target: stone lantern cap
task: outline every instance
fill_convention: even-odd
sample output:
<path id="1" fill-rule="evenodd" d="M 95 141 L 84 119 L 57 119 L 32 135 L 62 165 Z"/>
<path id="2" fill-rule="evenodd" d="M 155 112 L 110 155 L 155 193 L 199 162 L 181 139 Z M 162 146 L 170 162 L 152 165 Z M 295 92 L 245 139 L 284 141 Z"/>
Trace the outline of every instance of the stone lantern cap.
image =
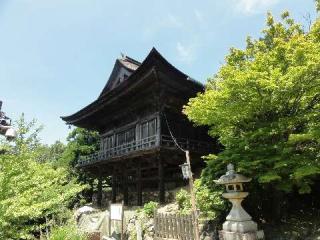
<path id="1" fill-rule="evenodd" d="M 238 183 L 250 182 L 251 180 L 251 178 L 249 178 L 243 175 L 236 173 L 234 169 L 234 165 L 232 164 L 228 164 L 227 169 L 227 170 L 226 174 L 221 176 L 218 180 L 214 180 L 215 183 L 218 184 L 222 185 Z"/>

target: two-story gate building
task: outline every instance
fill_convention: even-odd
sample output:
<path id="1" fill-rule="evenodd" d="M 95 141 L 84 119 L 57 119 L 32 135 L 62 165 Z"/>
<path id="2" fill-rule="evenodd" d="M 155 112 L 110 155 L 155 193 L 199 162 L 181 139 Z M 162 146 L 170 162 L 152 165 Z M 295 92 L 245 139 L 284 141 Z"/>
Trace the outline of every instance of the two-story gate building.
<path id="1" fill-rule="evenodd" d="M 205 165 L 200 157 L 217 148 L 215 141 L 207 136 L 206 128 L 194 127 L 182 113 L 183 105 L 187 103 L 189 99 L 205 89 L 202 84 L 192 79 L 174 67 L 153 48 L 145 60 L 141 63 L 126 56 L 116 60 L 113 70 L 106 85 L 98 98 L 93 102 L 76 113 L 62 118 L 66 123 L 99 132 L 101 137 L 100 151 L 88 156 L 81 156 L 77 162 L 79 167 L 97 177 L 100 182 L 103 178 L 111 177 L 112 193 L 112 201 L 115 202 L 119 198 L 124 200 L 125 204 L 140 205 L 144 204 L 143 191 L 158 190 L 158 198 L 161 203 L 165 202 L 165 192 L 171 188 L 180 186 L 184 184 L 179 166 L 186 160 L 183 152 L 177 148 L 171 135 L 170 131 L 180 145 L 191 152 L 193 171 L 198 172 Z M 101 183 L 98 197 L 101 201 Z"/>

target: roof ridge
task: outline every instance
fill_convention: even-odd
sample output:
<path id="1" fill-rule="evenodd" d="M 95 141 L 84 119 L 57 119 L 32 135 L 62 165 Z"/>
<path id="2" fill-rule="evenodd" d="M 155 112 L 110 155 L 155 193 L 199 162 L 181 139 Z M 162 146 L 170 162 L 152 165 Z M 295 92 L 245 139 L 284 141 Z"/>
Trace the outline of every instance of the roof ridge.
<path id="1" fill-rule="evenodd" d="M 141 65 L 141 61 L 140 63 L 139 61 L 132 58 L 122 53 L 120 54 L 122 55 L 121 58 L 117 58 L 120 60 L 126 60 L 132 63 L 137 65 Z"/>

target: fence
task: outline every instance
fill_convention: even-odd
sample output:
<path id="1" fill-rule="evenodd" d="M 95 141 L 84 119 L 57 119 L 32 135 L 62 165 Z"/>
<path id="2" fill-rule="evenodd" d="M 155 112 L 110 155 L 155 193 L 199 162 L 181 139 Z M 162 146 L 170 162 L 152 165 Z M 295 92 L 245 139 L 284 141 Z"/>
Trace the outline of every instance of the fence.
<path id="1" fill-rule="evenodd" d="M 167 214 L 155 213 L 154 217 L 155 235 L 155 240 L 173 239 L 186 240 L 193 240 L 195 239 L 194 234 L 194 222 L 193 215 L 170 214 Z"/>

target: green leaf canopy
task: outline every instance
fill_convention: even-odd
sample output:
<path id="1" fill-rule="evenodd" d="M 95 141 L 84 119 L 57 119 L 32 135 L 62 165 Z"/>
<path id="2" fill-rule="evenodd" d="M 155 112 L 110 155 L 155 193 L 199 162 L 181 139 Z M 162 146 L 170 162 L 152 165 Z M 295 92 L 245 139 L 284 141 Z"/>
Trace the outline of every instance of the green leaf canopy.
<path id="1" fill-rule="evenodd" d="M 199 125 L 208 125 L 210 129 L 210 135 L 217 136 L 225 147 L 224 151 L 216 157 L 209 157 L 208 167 L 204 172 L 205 180 L 210 181 L 230 162 L 235 163 L 239 170 L 253 177 L 258 182 L 262 184 L 271 183 L 279 189 L 289 192 L 295 187 L 299 188 L 301 193 L 311 192 L 310 187 L 314 179 L 320 172 L 320 23 L 319 19 L 314 22 L 309 32 L 305 32 L 301 25 L 295 23 L 289 16 L 288 11 L 282 14 L 282 21 L 278 22 L 268 13 L 267 26 L 263 31 L 263 36 L 255 41 L 248 37 L 246 49 L 242 50 L 232 48 L 224 64 L 214 78 L 210 79 L 205 92 L 190 100 L 184 111 L 188 118 Z"/>

